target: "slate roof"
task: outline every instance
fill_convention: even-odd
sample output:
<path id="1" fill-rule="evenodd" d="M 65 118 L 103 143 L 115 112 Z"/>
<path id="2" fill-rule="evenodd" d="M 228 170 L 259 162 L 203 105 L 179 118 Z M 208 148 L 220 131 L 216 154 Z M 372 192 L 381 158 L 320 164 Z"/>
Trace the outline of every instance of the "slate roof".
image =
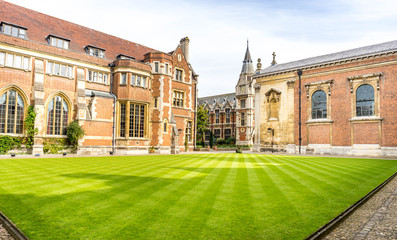
<path id="1" fill-rule="evenodd" d="M 76 52 L 86 54 L 85 49 L 84 49 L 88 44 L 100 48 L 105 49 L 105 58 L 108 59 L 115 60 L 117 55 L 122 54 L 134 57 L 139 61 L 143 60 L 146 53 L 157 50 L 123 39 L 101 32 L 82 26 L 44 14 L 0 0 L 0 22 L 4 21 L 13 24 L 25 27 L 27 28 L 27 40 L 37 42 L 48 45 L 47 38 L 48 35 L 55 35 L 66 39 L 70 39 L 70 50 Z"/>
<path id="2" fill-rule="evenodd" d="M 227 93 L 229 94 L 225 94 L 210 96 L 198 98 L 198 101 L 199 105 L 203 105 L 207 104 L 212 108 L 214 107 L 216 103 L 220 103 L 223 107 L 225 105 L 228 100 L 232 105 L 233 107 L 235 104 L 235 98 L 236 94 L 234 93 Z"/>
<path id="3" fill-rule="evenodd" d="M 329 63 L 361 57 L 383 53 L 397 51 L 397 40 L 386 42 L 357 48 L 339 52 L 318 56 L 295 61 L 285 63 L 267 67 L 254 74 L 254 76 L 271 74 L 297 70 L 297 69 Z"/>

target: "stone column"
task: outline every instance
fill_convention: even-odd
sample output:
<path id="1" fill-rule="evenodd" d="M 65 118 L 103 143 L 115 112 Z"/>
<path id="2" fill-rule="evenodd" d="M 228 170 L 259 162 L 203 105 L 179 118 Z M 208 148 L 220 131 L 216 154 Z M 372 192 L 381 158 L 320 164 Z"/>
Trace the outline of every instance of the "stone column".
<path id="1" fill-rule="evenodd" d="M 77 88 L 76 96 L 77 104 L 77 114 L 76 119 L 79 120 L 79 126 L 83 126 L 86 119 L 87 110 L 86 109 L 86 105 L 85 84 L 85 73 L 84 69 L 82 69 L 78 68 L 76 72 L 77 72 L 76 80 Z M 79 144 L 77 145 L 81 146 L 84 142 L 84 138 L 80 139 L 79 140 Z"/>
<path id="2" fill-rule="evenodd" d="M 260 127 L 261 123 L 260 119 L 261 111 L 261 97 L 260 90 L 261 86 L 258 84 L 257 84 L 253 87 L 255 87 L 255 122 L 254 124 L 256 132 L 255 135 L 255 141 L 253 149 L 253 151 L 258 152 L 260 152 Z"/>
<path id="3" fill-rule="evenodd" d="M 45 128 L 46 122 L 45 115 L 45 101 L 44 96 L 45 98 L 44 87 L 44 61 L 36 59 L 35 62 L 34 82 L 33 89 L 34 106 L 36 113 L 35 126 L 38 130 L 38 134 L 35 136 L 33 148 L 33 154 L 43 154 L 43 144 L 45 133 Z"/>

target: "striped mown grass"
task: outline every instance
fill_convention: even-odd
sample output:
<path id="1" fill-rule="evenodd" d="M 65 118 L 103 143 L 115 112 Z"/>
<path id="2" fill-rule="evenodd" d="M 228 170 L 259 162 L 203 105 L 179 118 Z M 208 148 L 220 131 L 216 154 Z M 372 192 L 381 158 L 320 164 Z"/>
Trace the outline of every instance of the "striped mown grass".
<path id="1" fill-rule="evenodd" d="M 370 191 L 397 171 L 397 161 L 387 160 L 357 159 L 237 154 L 203 154 L 199 155 L 161 155 L 121 157 L 67 158 L 49 159 L 0 159 L 0 210 L 14 222 L 30 239 L 295 239 L 303 239 Z"/>

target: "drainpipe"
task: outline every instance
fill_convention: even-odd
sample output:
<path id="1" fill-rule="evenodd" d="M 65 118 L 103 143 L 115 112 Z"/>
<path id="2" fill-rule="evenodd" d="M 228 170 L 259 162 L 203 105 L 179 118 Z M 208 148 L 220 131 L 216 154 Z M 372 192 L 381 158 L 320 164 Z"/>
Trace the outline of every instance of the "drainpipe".
<path id="1" fill-rule="evenodd" d="M 194 125 L 194 131 L 193 146 L 195 151 L 196 149 L 196 145 L 197 129 L 197 82 L 195 79 L 195 84 L 194 89 L 195 93 L 195 97 L 194 110 L 195 108 L 194 115 L 195 122 Z"/>
<path id="2" fill-rule="evenodd" d="M 114 102 L 113 103 L 113 117 L 112 134 L 112 151 L 114 155 L 115 153 L 115 146 L 116 130 L 115 126 L 116 122 L 116 104 L 117 98 L 113 93 L 113 85 L 114 77 L 113 73 L 115 64 L 113 63 L 111 63 L 108 65 L 111 69 L 110 81 L 111 89 L 110 93 L 113 98 Z"/>
<path id="3" fill-rule="evenodd" d="M 302 71 L 303 70 L 299 69 L 297 71 L 299 78 L 299 154 L 301 154 L 301 144 L 302 140 L 301 131 L 301 81 Z"/>

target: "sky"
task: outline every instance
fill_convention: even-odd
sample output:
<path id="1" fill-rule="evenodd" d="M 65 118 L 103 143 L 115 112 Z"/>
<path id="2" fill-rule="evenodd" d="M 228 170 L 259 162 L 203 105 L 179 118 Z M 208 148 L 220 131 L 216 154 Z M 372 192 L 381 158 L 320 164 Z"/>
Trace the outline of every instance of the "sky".
<path id="1" fill-rule="evenodd" d="M 66 1 L 52 0 L 8 0 L 9 2 L 119 37 L 165 52 L 175 50 L 181 38 L 188 36 L 190 40 L 190 62 L 194 70 L 199 76 L 199 97 L 222 94 L 234 92 L 241 71 L 242 63 L 249 39 L 249 47 L 255 70 L 258 57 L 262 59 L 262 68 L 269 66 L 272 60 L 272 53 L 275 52 L 277 64 L 389 41 L 397 40 L 397 0 L 330 0 L 326 1 L 306 0 L 250 0 L 246 1 L 206 0 L 148 0 L 144 1 L 128 0 L 70 0 Z"/>

